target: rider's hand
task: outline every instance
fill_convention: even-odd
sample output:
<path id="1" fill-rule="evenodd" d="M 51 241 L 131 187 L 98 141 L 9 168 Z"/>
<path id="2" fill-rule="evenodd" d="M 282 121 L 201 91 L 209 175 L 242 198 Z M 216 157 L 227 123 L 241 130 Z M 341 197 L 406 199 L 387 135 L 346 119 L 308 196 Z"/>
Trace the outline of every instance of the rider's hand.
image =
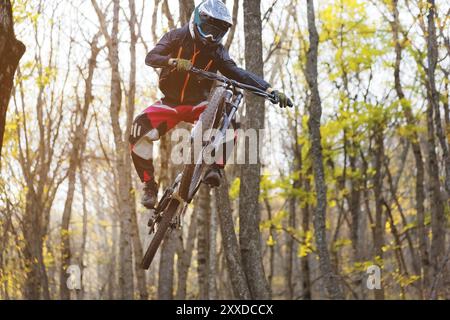
<path id="1" fill-rule="evenodd" d="M 169 62 L 169 64 L 176 66 L 177 71 L 180 72 L 186 72 L 190 71 L 193 66 L 190 60 L 182 59 L 170 59 Z"/>
<path id="2" fill-rule="evenodd" d="M 281 92 L 274 90 L 276 91 L 272 91 L 272 95 L 273 93 L 278 99 L 280 108 L 284 108 L 288 107 L 292 108 L 293 106 L 293 104 L 291 100 L 285 93 Z"/>

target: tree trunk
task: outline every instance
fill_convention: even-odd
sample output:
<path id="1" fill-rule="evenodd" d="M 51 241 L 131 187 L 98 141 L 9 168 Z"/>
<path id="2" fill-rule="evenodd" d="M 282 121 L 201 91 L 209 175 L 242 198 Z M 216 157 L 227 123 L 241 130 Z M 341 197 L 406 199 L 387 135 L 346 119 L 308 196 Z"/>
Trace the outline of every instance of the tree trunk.
<path id="1" fill-rule="evenodd" d="M 69 227 L 70 223 L 73 199 L 74 198 L 76 178 L 76 172 L 78 165 L 78 146 L 74 143 L 70 158 L 68 173 L 68 189 L 62 217 L 61 228 L 60 232 L 61 240 L 60 255 L 61 253 L 60 278 L 60 300 L 70 300 L 70 292 L 66 283 L 68 275 L 67 274 L 67 269 L 71 263 L 71 255 Z"/>
<path id="2" fill-rule="evenodd" d="M 382 191 L 383 185 L 383 177 L 384 149 L 384 145 L 382 124 L 377 124 L 374 134 L 375 134 L 374 167 L 375 171 L 374 180 L 375 214 L 374 234 L 373 247 L 374 245 L 373 256 L 373 261 L 380 261 L 382 265 L 379 265 L 380 269 L 384 265 L 382 248 L 384 243 L 383 204 L 383 195 Z M 374 289 L 374 296 L 376 300 L 384 300 L 384 296 L 383 281 L 380 289 Z"/>
<path id="3" fill-rule="evenodd" d="M 311 269 L 309 259 L 309 254 L 301 258 L 300 266 L 302 278 L 302 296 L 304 300 L 311 300 L 312 298 Z M 307 202 L 304 206 L 302 210 L 302 222 L 303 242 L 306 243 L 306 236 L 310 229 L 310 211 L 311 205 Z M 305 193 L 308 194 L 311 192 L 311 186 L 310 181 L 308 177 L 311 173 L 311 168 L 308 169 L 306 177 L 302 177 Z"/>
<path id="4" fill-rule="evenodd" d="M 229 276 L 235 298 L 241 300 L 247 300 L 251 299 L 250 291 L 247 282 L 246 276 L 242 264 L 241 257 L 241 253 L 239 249 L 238 241 L 236 236 L 234 224 L 232 216 L 232 210 L 228 193 L 229 187 L 226 177 L 224 177 L 221 186 L 215 190 L 216 203 L 223 247 Z"/>
<path id="5" fill-rule="evenodd" d="M 136 48 L 137 40 L 136 27 L 137 21 L 135 0 L 129 0 L 130 17 L 129 21 L 130 35 L 130 65 L 129 84 L 127 106 L 127 124 L 125 136 L 129 136 L 133 122 L 135 110 L 136 88 L 136 73 L 137 69 L 136 64 Z M 143 250 L 140 235 L 136 206 L 135 192 L 129 192 L 130 199 L 131 211 L 131 228 L 134 257 L 134 267 L 140 299 L 144 300 L 148 300 L 148 294 L 146 286 L 146 277 L 145 270 L 142 269 L 140 265 L 143 257 Z M 131 170 L 132 166 L 130 156 L 125 156 L 125 166 L 127 170 L 126 174 L 129 187 L 134 190 L 132 180 Z"/>
<path id="6" fill-rule="evenodd" d="M 1 158 L 1 154 L 6 121 L 7 110 L 14 81 L 14 76 L 20 60 L 26 49 L 23 43 L 19 41 L 15 38 L 13 17 L 12 12 L 12 8 L 10 0 L 4 0 L 0 2 L 0 88 L 2 88 L 0 91 L 0 160 Z"/>
<path id="7" fill-rule="evenodd" d="M 174 260 L 177 244 L 177 237 L 180 235 L 174 230 L 169 230 L 169 231 L 165 238 L 161 248 L 161 253 L 159 269 L 158 288 L 158 300 L 173 300 L 174 269 Z"/>
<path id="8" fill-rule="evenodd" d="M 318 66 L 317 68 L 319 37 L 315 22 L 315 12 L 313 0 L 307 0 L 307 7 L 308 25 L 310 46 L 308 52 L 306 70 L 306 77 L 311 94 L 309 104 L 310 117 L 309 120 L 309 131 L 311 142 L 311 150 L 317 203 L 314 214 L 314 221 L 315 235 L 320 269 L 324 284 L 328 294 L 331 299 L 343 299 L 344 297 L 337 278 L 333 271 L 327 246 L 326 227 L 327 191 L 323 162 L 321 139 L 320 124 L 322 112 L 321 102 L 318 85 Z"/>
<path id="9" fill-rule="evenodd" d="M 134 299 L 133 267 L 132 260 L 132 211 L 131 198 L 132 188 L 130 181 L 130 173 L 129 156 L 120 126 L 119 115 L 122 97 L 121 86 L 121 77 L 119 71 L 119 58 L 118 45 L 119 23 L 120 0 L 114 0 L 113 13 L 113 27 L 111 37 L 111 44 L 110 61 L 112 69 L 111 90 L 111 118 L 117 157 L 116 162 L 116 168 L 119 186 L 118 191 L 120 214 L 120 265 L 119 286 L 121 290 L 121 299 Z"/>
<path id="10" fill-rule="evenodd" d="M 420 259 L 421 271 L 422 295 L 424 290 L 428 289 L 430 284 L 429 262 L 428 253 L 428 240 L 425 225 L 425 190 L 424 188 L 425 174 L 422 152 L 419 141 L 419 137 L 416 131 L 413 131 L 410 141 L 412 148 L 416 166 L 415 192 L 416 198 L 416 206 L 418 229 L 418 236 Z M 405 101 L 405 96 L 401 82 L 401 75 L 402 45 L 399 38 L 399 32 L 400 24 L 398 6 L 398 0 L 393 0 L 393 10 L 394 20 L 391 24 L 395 43 L 395 48 L 396 56 L 394 74 L 396 92 L 402 106 L 403 112 L 408 125 L 412 126 L 416 125 L 410 104 Z"/>
<path id="11" fill-rule="evenodd" d="M 197 231 L 197 218 L 194 211 L 191 217 L 191 220 L 188 231 L 185 249 L 183 246 L 183 241 L 180 237 L 180 242 L 177 255 L 178 255 L 177 265 L 178 279 L 176 298 L 178 300 L 185 300 L 187 292 L 187 280 L 192 258 L 192 253 L 194 248 Z"/>
<path id="12" fill-rule="evenodd" d="M 428 164 L 430 179 L 431 222 L 432 236 L 430 256 L 433 272 L 433 276 L 437 277 L 439 272 L 441 261 L 445 252 L 445 229 L 446 221 L 444 208 L 444 204 L 448 204 L 448 198 L 441 196 L 441 186 L 439 174 L 439 163 L 437 157 L 436 150 L 435 131 L 439 131 L 440 124 L 439 98 L 439 94 L 436 88 L 435 74 L 438 58 L 438 48 L 436 36 L 435 13 L 435 0 L 428 0 L 427 3 L 429 4 L 427 22 L 428 20 L 427 42 L 427 58 L 428 62 L 427 75 L 427 94 L 428 104 L 427 108 L 428 142 Z M 449 168 L 446 166 L 446 170 L 445 189 L 449 192 L 450 186 L 448 186 L 450 177 Z M 442 146 L 445 165 L 447 165 L 448 150 L 446 156 L 446 141 Z M 434 122 L 436 116 L 436 127 Z"/>
<path id="13" fill-rule="evenodd" d="M 43 211 L 35 196 L 34 189 L 27 191 L 26 199 L 26 212 L 23 223 L 23 228 L 25 244 L 25 249 L 24 253 L 25 259 L 25 265 L 27 270 L 27 274 L 25 282 L 24 295 L 27 300 L 33 300 L 42 299 L 49 300 L 50 298 L 47 275 L 43 257 L 43 242 L 45 234 L 44 235 L 42 220 L 42 213 Z"/>
<path id="14" fill-rule="evenodd" d="M 70 155 L 68 174 L 68 189 L 64 206 L 61 225 L 61 256 L 60 279 L 60 299 L 65 300 L 70 299 L 70 291 L 66 284 L 67 278 L 67 269 L 71 262 L 71 253 L 69 227 L 71 218 L 73 198 L 74 198 L 76 179 L 76 173 L 79 163 L 81 154 L 85 145 L 85 126 L 89 107 L 92 101 L 92 82 L 96 65 L 97 56 L 100 51 L 97 46 L 98 38 L 96 34 L 91 44 L 91 54 L 88 67 L 88 75 L 85 81 L 85 87 L 84 102 L 82 108 L 79 102 L 77 104 L 77 110 L 80 114 L 80 120 L 72 131 L 72 148 Z"/>
<path id="15" fill-rule="evenodd" d="M 239 5 L 239 0 L 234 0 L 232 15 L 233 20 L 233 24 L 231 28 L 230 29 L 225 45 L 225 47 L 228 51 L 230 49 L 232 42 L 234 38 L 237 26 L 238 19 Z"/>
<path id="16" fill-rule="evenodd" d="M 209 300 L 209 295 L 208 284 L 210 275 L 208 270 L 209 262 L 209 229 L 210 225 L 211 203 L 210 190 L 206 185 L 202 185 L 199 190 L 196 206 L 197 224 L 197 260 L 198 268 L 197 272 L 198 274 L 199 296 L 200 300 Z"/>
<path id="17" fill-rule="evenodd" d="M 259 202 L 261 174 L 261 164 L 258 158 L 258 164 L 243 164 L 241 170 L 241 181 L 239 201 L 239 237 L 242 261 L 250 290 L 252 299 L 270 299 L 270 289 L 266 278 L 262 261 L 261 242 L 261 237 L 259 228 L 260 218 L 260 207 Z M 260 0 L 244 0 L 244 7 L 245 52 L 246 66 L 247 70 L 256 74 L 263 77 L 262 38 L 262 31 L 260 5 Z M 246 105 L 245 128 L 256 130 L 259 135 L 259 130 L 264 128 L 265 108 L 263 99 L 252 95 L 246 95 Z M 249 151 L 246 147 L 245 153 L 247 158 Z M 261 146 L 257 147 L 259 156 Z"/>
<path id="18" fill-rule="evenodd" d="M 302 174 L 303 165 L 302 156 L 302 145 L 299 144 L 299 136 L 298 132 L 299 128 L 299 120 L 300 116 L 298 112 L 298 108 L 296 108 L 294 115 L 294 120 L 295 124 L 292 129 L 292 135 L 294 140 L 292 144 L 292 148 L 293 164 L 291 169 L 295 177 L 293 180 L 292 187 L 294 191 L 301 189 L 304 178 Z M 297 250 L 298 246 L 296 241 L 288 233 L 286 240 L 286 284 L 288 292 L 288 299 L 293 300 L 295 297 L 295 283 L 293 280 L 294 276 L 295 264 L 297 260 Z M 297 226 L 297 222 L 298 198 L 298 194 L 291 194 L 289 201 L 289 208 L 288 229 L 296 230 Z"/>
<path id="19" fill-rule="evenodd" d="M 84 269 L 85 267 L 84 262 L 84 258 L 86 250 L 88 230 L 88 215 L 87 202 L 88 200 L 86 194 L 86 188 L 87 182 L 84 176 L 83 169 L 80 165 L 80 170 L 79 177 L 81 185 L 81 190 L 83 205 L 82 204 L 83 209 L 82 226 L 82 236 L 80 250 L 78 257 L 77 262 L 80 267 L 81 275 L 80 273 L 81 278 L 80 281 L 81 285 L 81 289 L 77 293 L 77 300 L 84 300 L 86 293 L 86 289 L 83 283 Z"/>
<path id="20" fill-rule="evenodd" d="M 217 272 L 217 233 L 218 228 L 217 219 L 217 207 L 215 203 L 215 198 L 210 196 L 211 202 L 210 206 L 211 210 L 210 216 L 209 235 L 209 247 L 208 270 L 209 275 L 208 280 L 208 292 L 210 300 L 218 300 L 218 295 L 216 278 Z"/>
<path id="21" fill-rule="evenodd" d="M 269 236 L 273 244 L 268 246 L 269 254 L 268 276 L 267 277 L 270 291 L 272 294 L 273 284 L 273 280 L 275 272 L 275 247 L 276 239 L 275 228 L 272 223 L 269 228 Z M 267 214 L 268 221 L 272 221 L 273 216 L 272 215 L 272 209 L 270 203 L 270 201 L 266 195 L 263 200 Z M 292 259 L 290 262 L 288 259 L 287 264 L 286 272 L 289 278 L 293 277 L 292 276 Z M 289 219 L 290 220 L 292 216 L 292 208 L 290 208 Z M 290 248 L 288 243 L 287 246 L 287 251 L 292 250 L 292 245 Z M 288 241 L 292 239 L 288 234 Z M 290 201 L 290 205 L 293 203 Z"/>
<path id="22" fill-rule="evenodd" d="M 188 23 L 191 17 L 192 12 L 193 12 L 195 7 L 194 0 L 180 0 L 179 3 L 180 16 L 180 20 L 181 26 L 183 26 L 187 23 Z"/>
<path id="23" fill-rule="evenodd" d="M 160 262 L 158 274 L 158 299 L 169 300 L 173 300 L 174 270 L 174 266 L 175 254 L 179 244 L 180 230 L 172 230 L 167 233 L 160 249 Z M 174 179 L 177 169 L 174 165 L 169 166 L 170 162 L 165 159 L 170 159 L 172 144 L 170 139 L 170 135 L 166 134 L 161 138 L 160 149 L 161 158 L 160 177 L 159 181 L 164 191 Z"/>
<path id="24" fill-rule="evenodd" d="M 361 209 L 361 179 L 358 175 L 354 176 L 352 175 L 350 179 L 351 186 L 350 187 L 349 204 L 349 208 L 351 215 L 351 237 L 352 245 L 353 263 L 359 263 L 362 261 L 361 249 L 361 216 L 362 218 Z M 358 172 L 358 164 L 357 153 L 356 151 L 358 147 L 356 141 L 351 141 L 351 145 L 352 151 L 349 156 L 350 169 L 352 173 Z M 363 287 L 363 282 L 364 274 L 361 272 L 356 272 L 353 282 L 356 288 L 356 292 L 360 293 L 359 299 L 361 299 Z"/>
<path id="25" fill-rule="evenodd" d="M 171 14 L 168 2 L 168 0 L 164 0 L 162 6 L 162 10 L 164 14 L 165 14 L 168 21 L 169 29 L 171 30 L 175 29 L 175 22 L 174 22 L 172 14 Z"/>
<path id="26" fill-rule="evenodd" d="M 136 276 L 137 285 L 139 292 L 139 298 L 142 300 L 148 300 L 149 296 L 147 290 L 147 281 L 145 271 L 141 266 L 141 262 L 143 258 L 143 250 L 141 241 L 140 236 L 139 224 L 138 223 L 136 211 L 136 206 L 132 204 L 133 208 L 132 213 L 132 228 L 133 230 L 132 235 L 134 258 L 134 268 Z"/>
<path id="27" fill-rule="evenodd" d="M 110 262 L 110 266 L 108 274 L 108 300 L 112 300 L 117 298 L 117 261 L 119 241 L 118 228 L 117 220 L 113 218 L 112 221 L 112 237 Z"/>
<path id="28" fill-rule="evenodd" d="M 120 233 L 119 237 L 120 245 L 120 261 L 119 284 L 121 292 L 121 299 L 134 299 L 134 293 L 132 253 L 132 208 L 131 201 L 135 198 L 132 196 L 131 175 L 131 169 L 127 145 L 123 137 L 123 132 L 120 125 L 119 118 L 122 100 L 121 76 L 119 70 L 119 52 L 118 48 L 120 0 L 113 0 L 113 10 L 112 31 L 110 36 L 107 30 L 106 18 L 95 0 L 91 0 L 97 15 L 99 19 L 101 31 L 106 39 L 108 47 L 108 59 L 111 66 L 111 79 L 110 114 L 116 152 L 115 167 L 118 185 L 117 193 L 120 216 Z"/>

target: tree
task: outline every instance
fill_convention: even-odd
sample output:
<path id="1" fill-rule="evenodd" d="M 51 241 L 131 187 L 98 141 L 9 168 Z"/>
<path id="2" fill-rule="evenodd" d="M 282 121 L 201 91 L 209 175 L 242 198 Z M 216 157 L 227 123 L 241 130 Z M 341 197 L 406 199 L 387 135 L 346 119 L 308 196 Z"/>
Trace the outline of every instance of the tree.
<path id="1" fill-rule="evenodd" d="M 5 128 L 7 110 L 13 85 L 14 76 L 20 60 L 25 52 L 25 45 L 15 38 L 12 8 L 10 0 L 2 0 L 0 3 L 0 87 L 2 88 L 0 92 L 0 159 L 3 144 L 3 140 Z"/>
<path id="2" fill-rule="evenodd" d="M 445 215 L 444 204 L 449 205 L 448 196 L 443 195 L 441 191 L 441 185 L 438 171 L 439 167 L 436 151 L 435 135 L 437 134 L 440 139 L 444 160 L 444 168 L 446 172 L 446 176 L 444 186 L 448 193 L 450 193 L 450 172 L 449 153 L 446 139 L 442 137 L 442 133 L 440 112 L 440 100 L 436 85 L 436 76 L 435 74 L 438 61 L 438 45 L 437 41 L 435 15 L 436 6 L 434 0 L 428 0 L 427 30 L 426 34 L 427 46 L 427 59 L 428 65 L 427 70 L 427 117 L 429 158 L 428 161 L 431 183 L 431 198 L 432 204 L 431 225 L 433 237 L 431 243 L 430 258 L 433 270 L 434 277 L 437 277 L 439 272 L 441 263 L 445 252 Z"/>
<path id="3" fill-rule="evenodd" d="M 327 191 L 323 163 L 320 127 L 322 111 L 318 83 L 318 53 L 319 37 L 316 26 L 315 19 L 315 12 L 313 0 L 307 0 L 307 10 L 309 37 L 309 47 L 305 74 L 310 92 L 309 109 L 309 128 L 311 144 L 311 156 L 313 160 L 313 168 L 317 203 L 314 212 L 314 221 L 315 235 L 319 260 L 320 268 L 324 284 L 327 290 L 329 296 L 333 299 L 344 299 L 338 280 L 332 268 L 327 246 L 326 231 L 325 225 L 326 221 L 327 197 Z"/>
<path id="4" fill-rule="evenodd" d="M 186 240 L 186 244 L 184 246 L 182 236 L 180 239 L 177 253 L 178 257 L 177 264 L 178 280 L 176 296 L 176 300 L 182 300 L 186 299 L 187 289 L 187 280 L 192 259 L 196 236 L 197 230 L 197 219 L 194 211 L 191 216 L 191 222 L 190 222 Z"/>
<path id="5" fill-rule="evenodd" d="M 27 299 L 50 299 L 50 284 L 47 266 L 45 262 L 45 252 L 48 247 L 46 240 L 49 236 L 52 207 L 59 188 L 66 179 L 67 174 L 63 169 L 63 160 L 66 152 L 65 147 L 58 144 L 59 139 L 64 132 L 63 119 L 63 108 L 66 102 L 64 93 L 70 68 L 66 66 L 65 72 L 61 72 L 61 85 L 56 87 L 57 77 L 55 72 L 56 58 L 56 39 L 54 35 L 58 25 L 53 23 L 48 30 L 48 39 L 49 48 L 45 57 L 41 51 L 37 52 L 31 65 L 23 68 L 24 73 L 33 70 L 32 76 L 27 81 L 20 68 L 18 72 L 19 79 L 15 94 L 15 118 L 22 124 L 14 129 L 16 138 L 17 152 L 11 159 L 15 161 L 20 171 L 22 178 L 18 187 L 22 190 L 23 206 L 19 227 L 22 233 L 23 242 L 20 244 L 23 248 L 25 279 L 23 286 L 23 296 Z M 42 46 L 45 40 L 38 37 L 42 21 L 38 21 L 32 25 L 31 31 L 36 40 L 36 46 Z M 36 87 L 36 95 L 29 97 L 27 88 L 31 81 Z M 67 55 L 69 62 L 72 54 L 72 43 L 68 48 Z M 43 5 L 40 1 L 34 9 L 39 13 Z M 31 101 L 33 106 L 30 110 L 27 106 Z"/>
<path id="6" fill-rule="evenodd" d="M 418 236 L 420 260 L 422 279 L 422 290 L 429 287 L 430 280 L 427 238 L 425 226 L 425 209 L 424 205 L 425 199 L 425 190 L 424 188 L 425 174 L 422 149 L 419 142 L 419 135 L 414 130 L 410 139 L 413 151 L 416 167 L 416 183 L 415 188 L 416 206 L 418 225 Z M 398 0 L 392 0 L 392 6 L 393 20 L 390 25 L 392 30 L 395 43 L 395 51 L 396 57 L 395 62 L 394 73 L 395 89 L 399 100 L 402 107 L 405 118 L 409 126 L 414 127 L 416 123 L 411 109 L 411 105 L 406 98 L 401 81 L 401 67 L 403 48 L 403 44 L 400 39 L 400 31 L 401 27 L 399 17 Z"/>
<path id="7" fill-rule="evenodd" d="M 195 6 L 194 0 L 180 0 L 179 2 L 180 22 L 181 25 L 184 25 L 190 21 L 191 15 L 194 10 Z"/>
<path id="8" fill-rule="evenodd" d="M 93 99 L 93 95 L 92 91 L 94 72 L 96 67 L 97 57 L 100 51 L 98 47 L 98 38 L 101 34 L 97 33 L 94 37 L 90 44 L 91 48 L 91 55 L 88 61 L 88 71 L 85 80 L 85 90 L 83 104 L 77 97 L 77 109 L 79 121 L 75 121 L 75 126 L 72 132 L 72 147 L 70 154 L 68 173 L 68 189 L 64 206 L 61 224 L 61 257 L 60 280 L 60 293 L 61 299 L 66 300 L 70 299 L 70 293 L 66 284 L 67 280 L 67 269 L 71 262 L 71 250 L 69 226 L 71 221 L 72 207 L 75 192 L 76 176 L 76 172 L 80 165 L 80 161 L 86 143 L 85 138 L 86 129 L 85 126 L 87 121 L 89 108 Z"/>
<path id="9" fill-rule="evenodd" d="M 100 24 L 100 29 L 107 42 L 108 54 L 108 59 L 111 66 L 111 83 L 110 106 L 111 123 L 116 151 L 115 168 L 118 181 L 117 193 L 120 216 L 120 268 L 119 283 L 121 290 L 121 299 L 133 299 L 134 295 L 133 267 L 132 260 L 132 227 L 133 203 L 134 199 L 131 182 L 131 166 L 126 141 L 120 125 L 119 118 L 122 99 L 122 93 L 121 76 L 119 70 L 119 52 L 118 47 L 120 0 L 114 0 L 113 5 L 113 10 L 112 31 L 110 35 L 107 29 L 106 19 L 96 0 L 92 0 L 92 4 L 98 17 Z"/>
<path id="10" fill-rule="evenodd" d="M 210 190 L 206 185 L 202 185 L 198 193 L 198 198 L 195 207 L 197 222 L 197 258 L 198 270 L 197 268 L 199 287 L 199 298 L 202 300 L 209 300 L 209 288 L 208 283 L 211 276 L 209 272 L 209 257 L 211 248 L 210 245 L 210 236 L 211 210 L 211 201 Z"/>
<path id="11" fill-rule="evenodd" d="M 127 118 L 126 135 L 130 134 L 135 112 L 136 90 L 136 81 L 137 65 L 136 58 L 137 54 L 136 50 L 138 37 L 136 30 L 138 24 L 137 17 L 135 0 L 129 0 L 129 4 L 130 16 L 128 20 L 128 23 L 130 31 L 130 63 L 129 86 L 127 94 Z M 134 192 L 130 192 L 131 202 L 131 215 L 133 248 L 135 267 L 135 271 L 140 298 L 144 300 L 148 300 L 148 294 L 146 286 L 146 278 L 145 271 L 141 268 L 140 263 L 143 257 L 143 250 L 140 235 Z M 125 157 L 125 166 L 131 170 L 131 164 L 130 157 Z M 132 188 L 133 184 L 131 178 L 131 171 L 127 174 L 127 178 L 130 179 L 129 183 Z"/>
<path id="12" fill-rule="evenodd" d="M 232 214 L 232 210 L 228 193 L 229 187 L 228 181 L 225 176 L 221 186 L 215 190 L 216 203 L 221 233 L 222 243 L 224 250 L 228 273 L 231 281 L 233 293 L 236 299 L 246 300 L 251 299 L 251 295 L 242 263 L 241 253 L 239 250 L 238 240 L 236 236 Z"/>
<path id="13" fill-rule="evenodd" d="M 259 200 L 261 176 L 261 164 L 258 160 L 258 164 L 243 164 L 241 170 L 241 181 L 239 209 L 239 217 L 240 223 L 239 236 L 241 255 L 244 269 L 250 290 L 252 299 L 270 299 L 270 289 L 265 274 L 262 262 L 261 241 L 261 237 L 259 229 L 260 215 L 260 209 Z M 263 77 L 262 41 L 261 4 L 260 0 L 245 0 L 244 5 L 245 54 L 246 66 L 247 70 L 256 74 Z M 260 134 L 259 130 L 264 128 L 265 112 L 264 100 L 258 96 L 246 95 L 246 105 L 245 128 L 255 130 Z M 249 159 L 248 154 L 248 148 L 245 149 L 246 159 Z M 258 145 L 258 155 L 260 150 Z"/>

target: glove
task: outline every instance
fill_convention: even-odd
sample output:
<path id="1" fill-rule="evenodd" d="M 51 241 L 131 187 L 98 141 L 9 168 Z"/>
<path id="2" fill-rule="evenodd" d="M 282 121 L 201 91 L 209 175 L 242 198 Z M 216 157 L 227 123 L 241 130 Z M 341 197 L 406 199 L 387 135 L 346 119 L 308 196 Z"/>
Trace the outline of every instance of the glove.
<path id="1" fill-rule="evenodd" d="M 174 66 L 176 63 L 176 68 L 178 72 L 186 72 L 190 71 L 193 66 L 190 60 L 182 59 L 174 59 Z"/>
<path id="2" fill-rule="evenodd" d="M 276 91 L 271 92 L 276 96 L 279 102 L 279 104 L 280 108 L 284 108 L 288 107 L 292 108 L 293 107 L 293 103 L 289 97 L 285 94 L 282 92 Z"/>

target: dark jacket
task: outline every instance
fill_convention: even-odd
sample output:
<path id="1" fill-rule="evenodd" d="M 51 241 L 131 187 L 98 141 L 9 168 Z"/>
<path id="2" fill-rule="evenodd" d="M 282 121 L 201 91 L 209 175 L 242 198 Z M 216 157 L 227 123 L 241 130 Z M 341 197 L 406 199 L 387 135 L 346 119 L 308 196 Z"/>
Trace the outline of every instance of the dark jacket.
<path id="1" fill-rule="evenodd" d="M 185 72 L 177 72 L 175 68 L 167 65 L 170 58 L 179 58 L 191 60 L 195 67 L 212 72 L 220 71 L 224 76 L 242 83 L 250 85 L 266 90 L 271 86 L 268 83 L 259 77 L 238 67 L 235 62 L 231 59 L 225 47 L 221 44 L 212 49 L 203 47 L 197 43 L 192 37 L 189 30 L 189 26 L 187 23 L 183 28 L 173 30 L 164 35 L 154 49 L 149 52 L 146 58 L 146 64 L 155 68 L 163 68 L 160 74 L 159 85 L 160 89 L 165 96 L 164 101 L 170 104 L 177 105 L 182 104 L 195 105 L 207 99 L 213 82 L 209 80 L 200 80 L 193 76 Z"/>

